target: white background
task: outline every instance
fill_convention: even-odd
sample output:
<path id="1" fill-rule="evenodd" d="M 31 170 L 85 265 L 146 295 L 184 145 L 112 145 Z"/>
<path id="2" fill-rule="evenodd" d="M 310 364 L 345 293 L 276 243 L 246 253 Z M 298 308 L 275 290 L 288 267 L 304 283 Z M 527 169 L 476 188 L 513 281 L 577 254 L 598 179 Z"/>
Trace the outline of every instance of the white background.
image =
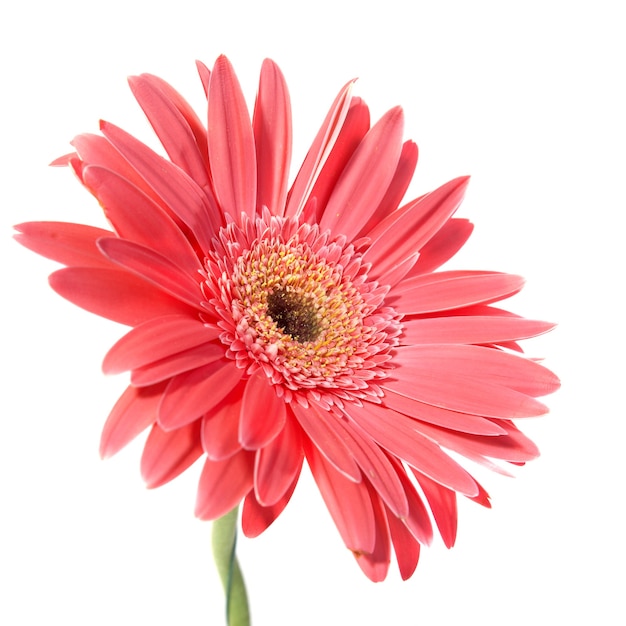
<path id="1" fill-rule="evenodd" d="M 477 472 L 494 499 L 491 512 L 463 500 L 457 547 L 448 552 L 439 541 L 425 551 L 415 577 L 403 584 L 393 568 L 385 584 L 368 582 L 343 546 L 311 481 L 305 476 L 286 512 L 261 538 L 239 542 L 256 626 L 336 624 L 508 624 L 624 624 L 623 442 L 624 426 L 623 232 L 625 156 L 624 25 L 619 2 L 366 2 L 230 2 L 200 1 L 88 3 L 60 0 L 10 4 L 0 18 L 2 257 L 2 411 L 0 419 L 0 622 L 9 626 L 57 623 L 67 625 L 222 625 L 223 600 L 211 561 L 209 525 L 193 518 L 197 468 L 157 491 L 145 490 L 138 471 L 141 440 L 105 463 L 97 455 L 100 428 L 126 381 L 101 375 L 100 358 L 125 329 L 74 308 L 48 289 L 46 277 L 56 266 L 11 242 L 11 224 L 40 219 L 101 223 L 98 206 L 66 170 L 47 168 L 48 161 L 70 150 L 68 142 L 77 132 L 96 131 L 99 117 L 115 122 L 155 146 L 152 134 L 124 81 L 128 74 L 151 72 L 166 78 L 199 108 L 204 98 L 193 64 L 198 57 L 210 65 L 221 52 L 231 57 L 251 105 L 263 57 L 276 59 L 288 79 L 294 111 L 294 164 L 298 164 L 337 91 L 350 78 L 359 76 L 356 90 L 370 105 L 374 119 L 398 103 L 406 110 L 406 136 L 418 141 L 421 156 L 412 191 L 415 196 L 466 172 L 474 177 L 460 214 L 476 223 L 476 233 L 451 266 L 521 273 L 528 278 L 527 288 L 509 304 L 523 315 L 559 322 L 558 330 L 526 345 L 561 376 L 564 388 L 550 399 L 551 415 L 523 425 L 541 447 L 542 458 L 517 471 L 514 479 Z"/>

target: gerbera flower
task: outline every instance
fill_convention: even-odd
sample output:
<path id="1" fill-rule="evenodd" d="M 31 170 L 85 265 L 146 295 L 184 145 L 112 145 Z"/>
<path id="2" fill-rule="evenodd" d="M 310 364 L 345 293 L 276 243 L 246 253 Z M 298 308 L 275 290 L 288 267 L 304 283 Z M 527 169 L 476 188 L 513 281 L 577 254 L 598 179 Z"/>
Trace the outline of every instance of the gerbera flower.
<path id="1" fill-rule="evenodd" d="M 73 140 L 75 152 L 54 162 L 69 166 L 101 205 L 113 230 L 56 222 L 21 224 L 18 239 L 26 247 L 69 266 L 50 275 L 51 286 L 62 296 L 89 311 L 132 327 L 107 353 L 103 367 L 106 373 L 130 372 L 130 385 L 112 410 L 102 433 L 101 455 L 108 458 L 149 427 L 140 468 L 149 488 L 166 483 L 203 457 L 195 514 L 207 521 L 221 517 L 243 501 L 243 533 L 256 537 L 276 519 L 290 500 L 306 461 L 343 539 L 368 578 L 384 580 L 394 548 L 402 578 L 409 578 L 417 565 L 421 545 L 433 539 L 432 517 L 447 547 L 455 543 L 458 494 L 489 507 L 488 494 L 456 459 L 460 456 L 503 471 L 497 460 L 519 465 L 537 456 L 537 448 L 512 422 L 548 411 L 536 398 L 556 390 L 559 381 L 547 368 L 521 354 L 517 341 L 549 331 L 551 324 L 522 318 L 492 306 L 522 289 L 521 277 L 486 271 L 435 271 L 463 245 L 473 229 L 468 220 L 453 218 L 467 188 L 468 177 L 460 177 L 417 199 L 401 204 L 417 163 L 417 145 L 402 140 L 403 112 L 395 107 L 371 127 L 367 105 L 346 84 L 333 103 L 291 187 L 288 183 L 291 147 L 291 115 L 287 86 L 276 64 L 264 62 L 252 121 L 233 69 L 225 56 L 218 59 L 212 71 L 198 64 L 208 103 L 208 131 L 182 96 L 160 78 L 146 74 L 130 79 L 131 88 L 170 158 L 164 158 L 113 124 L 101 122 L 101 135 L 82 134 Z"/>

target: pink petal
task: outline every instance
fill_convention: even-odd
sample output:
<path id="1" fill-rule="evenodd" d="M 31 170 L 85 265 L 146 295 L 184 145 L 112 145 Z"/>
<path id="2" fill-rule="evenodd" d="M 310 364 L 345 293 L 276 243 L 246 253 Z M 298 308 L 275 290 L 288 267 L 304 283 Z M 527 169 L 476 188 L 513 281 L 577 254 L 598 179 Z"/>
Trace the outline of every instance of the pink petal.
<path id="1" fill-rule="evenodd" d="M 495 349 L 481 346 L 448 344 L 404 346 L 398 349 L 394 362 L 400 366 L 394 373 L 394 377 L 398 374 L 406 379 L 409 369 L 412 376 L 428 375 L 429 372 L 433 377 L 460 376 L 479 380 L 486 383 L 507 387 L 532 396 L 541 396 L 554 392 L 560 385 L 558 378 L 549 370 L 533 360 Z"/>
<path id="2" fill-rule="evenodd" d="M 493 418 L 512 418 L 533 417 L 545 414 L 548 410 L 544 404 L 520 392 L 478 379 L 446 373 L 444 377 L 439 374 L 432 374 L 425 365 L 415 371 L 409 367 L 399 367 L 394 370 L 394 376 L 405 389 L 412 384 L 412 392 L 415 398 L 421 402 L 457 412 Z M 392 381 L 386 381 L 387 388 L 393 390 L 394 386 Z"/>
<path id="3" fill-rule="evenodd" d="M 388 408 L 368 403 L 360 407 L 353 404 L 349 409 L 350 418 L 359 424 L 374 440 L 391 453 L 443 485 L 470 496 L 476 495 L 478 491 L 474 479 L 458 464 L 439 448 L 437 444 L 415 430 L 416 426 L 414 421 Z"/>
<path id="4" fill-rule="evenodd" d="M 405 194 L 412 179 L 417 164 L 418 156 L 418 146 L 412 141 L 407 141 L 403 144 L 400 157 L 392 180 L 384 196 L 375 211 L 366 224 L 361 230 L 359 236 L 365 236 L 378 224 L 382 221 L 390 214 L 397 209 Z"/>
<path id="5" fill-rule="evenodd" d="M 406 276 L 412 274 L 414 266 L 419 258 L 419 253 L 415 253 L 408 256 L 390 269 L 380 278 L 379 283 L 388 285 L 392 287 L 404 280 Z"/>
<path id="6" fill-rule="evenodd" d="M 97 267 L 110 269 L 114 267 L 109 260 L 104 257 L 96 245 L 96 241 L 102 237 L 114 236 L 113 232 L 85 225 L 59 222 L 30 222 L 17 225 L 15 229 L 20 232 L 13 237 L 23 246 L 45 257 L 67 265 L 76 265 L 86 267 Z"/>
<path id="7" fill-rule="evenodd" d="M 329 199 L 344 169 L 370 128 L 370 116 L 368 107 L 361 98 L 355 97 L 350 100 L 350 106 L 344 122 L 335 142 L 311 191 L 310 196 L 316 200 L 315 218 L 310 223 L 319 223 Z"/>
<path id="8" fill-rule="evenodd" d="M 395 469 L 381 449 L 356 422 L 338 421 L 339 425 L 345 429 L 347 435 L 355 441 L 351 446 L 356 461 L 369 482 L 385 503 L 397 517 L 406 517 L 409 512 L 408 500 L 401 482 Z"/>
<path id="9" fill-rule="evenodd" d="M 330 464 L 314 445 L 309 444 L 305 448 L 306 457 L 319 490 L 346 546 L 355 553 L 371 553 L 374 549 L 376 542 L 376 522 L 369 492 L 364 482 L 356 483 L 347 478 Z"/>
<path id="10" fill-rule="evenodd" d="M 170 86 L 158 77 L 147 74 L 129 77 L 129 84 L 133 93 L 172 161 L 187 173 L 203 189 L 210 188 L 206 146 L 206 133 L 200 121 L 184 99 Z"/>
<path id="11" fill-rule="evenodd" d="M 230 393 L 242 376 L 244 372 L 236 367 L 233 361 L 226 360 L 218 360 L 194 370 L 179 375 L 171 379 L 166 389 L 159 407 L 158 423 L 166 430 L 178 428 L 202 416 L 214 408 Z"/>
<path id="12" fill-rule="evenodd" d="M 216 361 L 224 356 L 224 346 L 219 342 L 208 342 L 188 349 L 136 369 L 131 372 L 131 384 L 138 386 L 150 385 L 173 377 L 177 375 Z"/>
<path id="13" fill-rule="evenodd" d="M 299 216 L 310 197 L 311 191 L 335 143 L 346 118 L 350 105 L 350 96 L 354 80 L 350 81 L 340 92 L 333 103 L 311 146 L 288 195 L 287 205 L 285 213 L 286 217 Z"/>
<path id="14" fill-rule="evenodd" d="M 302 407 L 296 403 L 291 403 L 291 408 L 296 418 L 302 427 L 305 433 L 324 456 L 336 469 L 350 479 L 357 482 L 361 480 L 361 472 L 354 458 L 354 453 L 352 449 L 356 444 L 349 438 L 344 429 L 337 423 L 338 418 L 330 413 L 320 410 L 311 405 L 307 408 Z"/>
<path id="15" fill-rule="evenodd" d="M 393 287 L 386 300 L 400 312 L 405 314 L 422 314 L 433 313 L 481 304 L 486 304 L 507 298 L 520 291 L 524 284 L 524 279 L 519 276 L 492 272 L 448 271 L 405 279 Z"/>
<path id="16" fill-rule="evenodd" d="M 214 520 L 224 515 L 236 507 L 250 490 L 252 486 L 254 453 L 243 450 L 228 459 L 221 461 L 206 460 L 199 482 L 195 513 L 198 518 L 205 520 Z"/>
<path id="17" fill-rule="evenodd" d="M 51 162 L 48 166 L 55 167 L 67 167 L 72 159 L 73 159 L 77 156 L 75 152 L 72 152 L 58 157 Z"/>
<path id="18" fill-rule="evenodd" d="M 469 238 L 473 231 L 474 226 L 469 220 L 460 218 L 452 218 L 442 226 L 440 230 L 421 248 L 419 258 L 411 272 L 411 275 L 423 275 L 434 271 L 450 259 L 459 251 Z"/>
<path id="19" fill-rule="evenodd" d="M 278 67 L 273 61 L 266 59 L 262 66 L 258 93 L 253 116 L 253 125 L 257 166 L 257 207 L 266 206 L 272 215 L 282 215 L 285 207 L 292 145 L 291 108 L 288 90 L 283 75 Z"/>
<path id="20" fill-rule="evenodd" d="M 216 196 L 224 212 L 237 220 L 242 212 L 250 217 L 255 216 L 257 175 L 254 139 L 249 115 L 241 88 L 230 62 L 222 55 L 216 62 L 210 79 L 208 95 L 208 148 Z"/>
<path id="21" fill-rule="evenodd" d="M 375 492 L 370 487 L 370 495 L 374 516 L 376 532 L 375 543 L 373 550 L 367 553 L 354 553 L 357 563 L 361 569 L 372 582 L 381 582 L 386 578 L 391 560 L 391 548 L 388 523 L 386 514 L 383 505 Z"/>
<path id="22" fill-rule="evenodd" d="M 489 436 L 504 434 L 506 431 L 495 422 L 479 416 L 456 412 L 421 402 L 417 399 L 413 383 L 404 380 L 390 382 L 389 385 L 382 385 L 385 395 L 383 404 L 410 417 L 424 421 L 446 428 L 467 433 Z"/>
<path id="23" fill-rule="evenodd" d="M 396 107 L 383 116 L 369 131 L 351 158 L 336 185 L 325 209 L 320 224 L 321 231 L 328 229 L 335 233 L 344 234 L 350 241 L 360 231 L 364 221 L 368 220 L 382 199 L 394 175 L 402 148 L 403 114 L 400 108 Z"/>
<path id="24" fill-rule="evenodd" d="M 153 75 L 143 74 L 141 78 L 151 83 L 154 87 L 162 92 L 174 105 L 182 115 L 192 132 L 200 154 L 206 163 L 208 162 L 207 149 L 207 133 L 202 122 L 194 110 L 181 94 L 162 78 Z"/>
<path id="25" fill-rule="evenodd" d="M 477 503 L 486 508 L 491 508 L 491 503 L 489 499 L 490 497 L 483 487 L 477 482 L 479 489 L 479 494 L 469 499 Z"/>
<path id="26" fill-rule="evenodd" d="M 200 443 L 200 422 L 197 421 L 174 431 L 166 432 L 155 423 L 146 442 L 141 460 L 141 475 L 149 488 L 155 488 L 163 485 L 175 478 L 193 464 L 202 455 L 202 447 Z"/>
<path id="27" fill-rule="evenodd" d="M 447 548 L 453 548 L 456 538 L 458 518 L 457 515 L 457 501 L 455 492 L 432 480 L 425 475 L 412 469 L 414 474 L 427 499 L 443 541 Z"/>
<path id="28" fill-rule="evenodd" d="M 98 247 L 110 260 L 150 282 L 172 296 L 199 310 L 200 302 L 204 299 L 198 283 L 190 276 L 167 258 L 151 249 L 131 241 L 115 238 L 105 238 L 98 241 Z"/>
<path id="29" fill-rule="evenodd" d="M 99 135 L 84 133 L 75 137 L 71 143 L 75 148 L 80 158 L 80 167 L 77 173 L 82 182 L 82 170 L 89 166 L 97 166 L 115 172 L 148 195 L 154 200 L 157 200 L 157 196 L 142 177 L 107 139 Z M 69 164 L 76 169 L 77 159 L 70 159 Z"/>
<path id="30" fill-rule="evenodd" d="M 536 445 L 515 427 L 512 423 L 503 421 L 500 423 L 506 426 L 507 434 L 496 437 L 482 437 L 465 434 L 442 429 L 423 423 L 418 426 L 419 430 L 432 439 L 437 441 L 443 446 L 473 460 L 480 456 L 485 456 L 517 463 L 522 463 L 535 459 L 540 455 Z"/>
<path id="31" fill-rule="evenodd" d="M 84 267 L 71 267 L 56 271 L 49 278 L 50 285 L 57 293 L 74 304 L 95 314 L 125 325 L 134 326 L 154 317 L 171 314 L 193 314 L 193 309 L 154 286 L 126 271 Z"/>
<path id="32" fill-rule="evenodd" d="M 243 448 L 254 450 L 264 447 L 278 435 L 285 425 L 286 413 L 286 408 L 284 400 L 278 397 L 263 370 L 260 369 L 248 379 L 244 393 L 239 424 L 239 440 Z"/>
<path id="33" fill-rule="evenodd" d="M 211 73 L 208 67 L 202 62 L 197 60 L 196 65 L 197 71 L 202 83 L 205 94 L 205 96 L 208 95 L 208 89 L 210 78 Z"/>
<path id="34" fill-rule="evenodd" d="M 462 201 L 469 181 L 469 177 L 461 177 L 448 182 L 432 192 L 392 213 L 368 235 L 373 241 L 363 255 L 364 261 L 372 263 L 371 278 L 378 279 L 408 256 L 421 249 L 452 216 Z"/>
<path id="35" fill-rule="evenodd" d="M 271 506 L 279 502 L 289 491 L 295 478 L 299 475 L 303 460 L 303 454 L 300 431 L 292 417 L 285 422 L 285 426 L 278 436 L 262 449 L 258 450 L 255 461 L 254 479 L 256 500 L 263 506 Z"/>
<path id="36" fill-rule="evenodd" d="M 100 457 L 107 458 L 114 455 L 124 447 L 145 429 L 156 421 L 157 410 L 165 385 L 156 385 L 148 388 L 138 389 L 130 385 L 115 404 L 105 423 L 100 440 Z"/>
<path id="37" fill-rule="evenodd" d="M 446 343 L 474 344 L 501 343 L 506 341 L 523 339 L 540 335 L 552 329 L 555 325 L 551 323 L 510 316 L 505 317 L 491 316 L 450 316 L 424 319 L 410 319 L 403 322 L 403 327 L 402 343 L 408 345 Z"/>
<path id="38" fill-rule="evenodd" d="M 269 527 L 282 512 L 290 500 L 298 481 L 299 475 L 299 470 L 290 487 L 276 504 L 269 506 L 262 506 L 256 499 L 254 491 L 250 491 L 246 497 L 244 503 L 241 523 L 243 532 L 246 537 L 251 538 L 257 537 Z"/>
<path id="39" fill-rule="evenodd" d="M 403 486 L 409 507 L 409 514 L 401 520 L 413 537 L 419 542 L 425 545 L 430 545 L 433 538 L 433 531 L 428 512 L 420 496 L 417 492 L 415 487 L 407 475 L 404 467 L 399 459 L 390 456 L 389 460 L 395 468 L 398 476 Z M 389 521 L 397 516 L 393 515 L 388 515 Z"/>
<path id="40" fill-rule="evenodd" d="M 129 162 L 150 186 L 168 209 L 190 229 L 203 250 L 210 249 L 212 238 L 223 224 L 220 218 L 220 213 L 213 195 L 203 190 L 182 170 L 150 149 L 145 145 L 121 129 L 107 122 L 101 122 L 100 127 L 102 132 Z"/>
<path id="41" fill-rule="evenodd" d="M 391 514 L 387 514 L 387 518 L 392 542 L 396 556 L 400 573 L 403 580 L 408 580 L 413 574 L 417 566 L 420 554 L 420 545 L 411 534 L 403 523 Z"/>
<path id="42" fill-rule="evenodd" d="M 136 187 L 114 172 L 95 166 L 88 166 L 83 173 L 84 182 L 94 193 L 103 207 L 106 215 L 120 237 L 159 251 L 188 273 L 194 275 L 202 268 L 197 256 L 189 242 L 175 223 L 160 207 Z"/>
<path id="43" fill-rule="evenodd" d="M 204 451 L 210 459 L 217 461 L 223 460 L 233 455 L 242 448 L 238 437 L 239 424 L 243 394 L 245 389 L 246 382 L 242 381 L 208 414 L 203 417 L 202 440 Z"/>
<path id="44" fill-rule="evenodd" d="M 177 315 L 156 318 L 148 321 L 131 330 L 112 347 L 105 357 L 103 364 L 103 371 L 107 374 L 114 374 L 140 367 L 217 338 L 221 331 L 215 328 L 211 328 L 202 323 L 198 318 Z"/>

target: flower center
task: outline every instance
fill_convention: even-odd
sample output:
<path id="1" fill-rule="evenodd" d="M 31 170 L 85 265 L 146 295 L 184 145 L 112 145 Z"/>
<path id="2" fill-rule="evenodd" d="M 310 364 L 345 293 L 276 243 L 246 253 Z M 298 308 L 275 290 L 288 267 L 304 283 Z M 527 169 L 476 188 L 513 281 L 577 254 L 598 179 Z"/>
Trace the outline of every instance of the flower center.
<path id="1" fill-rule="evenodd" d="M 224 331 L 220 338 L 227 347 L 226 355 L 250 374 L 261 367 L 276 390 L 289 403 L 297 397 L 300 402 L 313 401 L 326 407 L 346 401 L 367 398 L 376 399 L 383 394 L 376 381 L 386 378 L 392 356 L 389 352 L 397 345 L 401 329 L 399 317 L 394 310 L 383 304 L 388 288 L 367 279 L 367 266 L 361 263 L 361 256 L 341 237 L 331 239 L 329 233 L 320 233 L 318 227 L 300 223 L 297 218 L 280 218 L 267 215 L 251 220 L 244 218 L 241 226 L 233 222 L 224 228 L 214 242 L 215 248 L 207 262 L 206 305 L 214 309 Z"/>
<path id="2" fill-rule="evenodd" d="M 320 321 L 313 303 L 302 295 L 279 288 L 274 290 L 267 298 L 267 314 L 283 332 L 298 342 L 308 342 L 316 340 L 321 331 Z"/>

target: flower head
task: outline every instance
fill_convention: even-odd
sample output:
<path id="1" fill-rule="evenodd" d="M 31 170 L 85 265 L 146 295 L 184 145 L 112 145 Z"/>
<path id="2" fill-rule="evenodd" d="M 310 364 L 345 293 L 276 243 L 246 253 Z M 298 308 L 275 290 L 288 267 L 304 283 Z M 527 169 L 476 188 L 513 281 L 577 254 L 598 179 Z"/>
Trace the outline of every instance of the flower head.
<path id="1" fill-rule="evenodd" d="M 180 94 L 156 76 L 140 75 L 129 82 L 170 159 L 164 158 L 113 124 L 101 122 L 101 135 L 79 135 L 73 142 L 75 152 L 54 162 L 69 166 L 102 206 L 112 230 L 58 222 L 22 224 L 17 237 L 22 244 L 67 266 L 49 277 L 56 292 L 89 311 L 133 327 L 108 351 L 103 366 L 105 373 L 130 372 L 130 385 L 113 408 L 102 433 L 101 454 L 113 455 L 145 429 L 150 428 L 140 467 L 150 488 L 169 482 L 203 456 L 196 512 L 203 519 L 218 519 L 243 501 L 242 527 L 247 536 L 258 536 L 287 506 L 306 460 L 343 540 L 369 578 L 383 580 L 394 549 L 402 577 L 409 578 L 417 565 L 421 545 L 432 540 L 431 516 L 448 547 L 454 543 L 457 523 L 456 498 L 460 494 L 489 507 L 488 494 L 456 459 L 460 456 L 502 471 L 496 460 L 520 465 L 538 455 L 536 446 L 515 427 L 513 419 L 541 415 L 548 410 L 536 398 L 556 390 L 559 381 L 548 369 L 521 354 L 517 341 L 548 331 L 551 324 L 522 318 L 491 305 L 521 290 L 521 277 L 485 271 L 434 271 L 455 254 L 472 232 L 469 221 L 453 217 L 469 181 L 460 177 L 417 199 L 401 204 L 417 162 L 416 144 L 402 140 L 403 110 L 395 107 L 370 128 L 368 108 L 347 83 L 334 101 L 291 187 L 288 183 L 291 147 L 291 117 L 288 91 L 279 68 L 271 61 L 264 62 L 252 121 L 230 62 L 220 56 L 212 71 L 198 64 L 208 103 L 208 131 Z"/>

